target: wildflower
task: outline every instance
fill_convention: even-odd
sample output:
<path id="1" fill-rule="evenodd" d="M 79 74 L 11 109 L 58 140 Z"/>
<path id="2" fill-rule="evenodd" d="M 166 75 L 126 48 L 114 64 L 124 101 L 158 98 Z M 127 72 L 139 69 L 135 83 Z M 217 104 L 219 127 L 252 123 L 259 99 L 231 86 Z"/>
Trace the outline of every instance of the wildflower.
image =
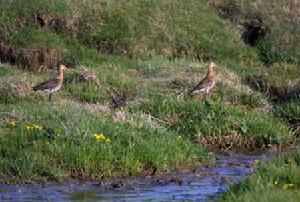
<path id="1" fill-rule="evenodd" d="M 27 125 L 26 128 L 27 131 L 31 131 L 34 130 L 34 127 L 30 126 L 32 125 Z"/>
<path id="2" fill-rule="evenodd" d="M 257 160 L 253 160 L 255 161 L 253 162 L 255 166 L 259 164 L 260 164 L 260 160 L 259 159 L 255 159 Z"/>
<path id="3" fill-rule="evenodd" d="M 183 139 L 182 138 L 182 136 L 180 135 L 178 135 L 177 140 Z"/>
<path id="4" fill-rule="evenodd" d="M 43 129 L 43 126 L 41 125 L 33 124 L 29 124 L 26 126 L 26 130 L 28 131 L 32 131 L 36 129 L 41 130 Z"/>
<path id="5" fill-rule="evenodd" d="M 42 130 L 43 128 L 43 126 L 35 124 L 32 124 L 32 128 L 33 127 L 36 129 Z"/>
<path id="6" fill-rule="evenodd" d="M 106 139 L 107 138 L 103 135 L 105 134 L 100 133 L 102 134 L 93 134 L 94 139 L 98 141 L 101 141 Z"/>
<path id="7" fill-rule="evenodd" d="M 16 125 L 16 121 L 13 120 L 13 121 L 8 122 L 8 126 L 9 125 L 13 127 L 17 126 Z"/>
<path id="8" fill-rule="evenodd" d="M 276 181 L 275 179 L 274 184 L 277 185 L 278 183 L 277 179 Z"/>
<path id="9" fill-rule="evenodd" d="M 284 184 L 283 186 L 283 190 L 288 190 L 290 188 L 294 187 L 294 184 L 290 183 L 291 184 Z"/>
<path id="10" fill-rule="evenodd" d="M 120 109 L 121 112 L 125 112 L 125 107 L 122 106 Z"/>
<path id="11" fill-rule="evenodd" d="M 292 159 L 288 159 L 284 165 L 287 166 L 292 165 L 293 164 L 293 160 Z"/>
<path id="12" fill-rule="evenodd" d="M 102 133 L 98 134 L 95 133 L 94 135 L 93 133 L 93 137 L 96 141 L 100 141 L 111 142 L 111 139 L 107 137 L 103 134 Z"/>

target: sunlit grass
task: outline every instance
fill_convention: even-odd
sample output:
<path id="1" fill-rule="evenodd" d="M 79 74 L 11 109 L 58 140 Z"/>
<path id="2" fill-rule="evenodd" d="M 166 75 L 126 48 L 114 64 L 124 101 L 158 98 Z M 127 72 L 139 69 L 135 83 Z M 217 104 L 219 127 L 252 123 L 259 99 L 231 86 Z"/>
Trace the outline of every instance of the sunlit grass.
<path id="1" fill-rule="evenodd" d="M 281 142 L 290 141 L 291 135 L 290 129 L 281 121 L 266 114 L 262 113 L 245 110 L 243 108 L 226 105 L 219 101 L 208 101 L 195 100 L 185 101 L 179 100 L 175 97 L 154 97 L 152 100 L 140 106 L 139 110 L 141 110 L 154 116 L 161 120 L 171 129 L 189 136 L 221 136 L 228 135 L 233 133 L 242 134 L 246 136 L 256 137 L 258 141 L 263 140 L 267 146 L 267 144 L 280 144 Z"/>
<path id="2" fill-rule="evenodd" d="M 34 104 L 27 102 L 23 102 L 16 105 L 9 105 L 1 106 L 2 115 L 1 119 L 6 120 L 1 126 L 5 132 L 0 135 L 0 144 L 2 159 L 0 166 L 0 171 L 4 177 L 2 180 L 10 179 L 5 177 L 14 176 L 21 180 L 40 180 L 44 178 L 49 180 L 74 177 L 83 178 L 100 178 L 108 176 L 114 176 L 135 175 L 142 174 L 147 166 L 151 165 L 156 172 L 164 172 L 172 170 L 184 163 L 186 167 L 193 166 L 202 163 L 209 162 L 207 155 L 203 148 L 197 146 L 189 140 L 185 138 L 176 138 L 178 134 L 165 130 L 167 129 L 153 127 L 142 120 L 131 120 L 140 124 L 132 125 L 130 122 L 117 124 L 113 122 L 111 112 L 103 112 L 95 116 L 84 110 L 68 105 L 58 105 L 54 103 L 38 102 Z M 14 119 L 10 119 L 6 114 L 15 114 Z"/>
<path id="3" fill-rule="evenodd" d="M 247 45 L 241 40 L 240 31 L 236 24 L 219 17 L 215 9 L 206 1 L 102 1 L 34 0 L 24 1 L 19 0 L 10 2 L 0 1 L 0 37 L 2 48 L 1 62 L 10 62 L 19 68 L 0 67 L 0 158 L 0 174 L 4 181 L 15 178 L 25 181 L 45 179 L 54 180 L 69 178 L 100 178 L 110 176 L 140 175 L 152 169 L 151 174 L 173 170 L 183 165 L 190 167 L 209 162 L 209 157 L 200 140 L 214 138 L 220 141 L 224 137 L 239 137 L 239 142 L 250 139 L 253 143 L 250 147 L 246 141 L 239 146 L 255 149 L 259 147 L 268 148 L 275 145 L 282 146 L 294 143 L 299 133 L 299 116 L 298 97 L 299 69 L 297 64 L 288 64 L 296 60 L 286 60 L 286 54 L 291 53 L 292 57 L 297 57 L 298 43 L 289 44 L 282 54 L 274 54 L 266 48 L 264 59 L 260 51 L 279 39 L 293 41 L 298 37 L 292 37 L 296 27 L 291 30 L 285 29 L 287 35 L 275 36 L 279 27 L 275 26 L 261 43 L 259 47 L 254 48 Z M 68 66 L 69 70 L 65 72 L 65 81 L 62 89 L 54 95 L 52 104 L 47 102 L 47 92 L 33 92 L 30 87 L 52 76 L 56 72 L 47 70 L 46 65 L 51 62 Z M 218 78 L 217 85 L 208 96 L 192 96 L 188 93 L 206 74 L 207 60 L 214 60 L 219 66 L 216 72 Z M 76 82 L 76 78 L 82 71 L 93 72 L 99 79 L 99 83 Z M 294 180 L 283 180 L 275 179 L 281 190 L 288 191 L 299 187 Z M 127 106 L 121 122 L 114 119 L 115 111 L 121 110 L 119 106 Z M 266 13 L 264 2 L 258 2 L 264 17 Z M 118 98 L 123 99 L 121 105 L 113 103 Z M 275 51 L 282 45 L 275 44 Z M 268 68 L 263 66 L 262 62 L 268 63 Z M 234 1 L 228 1 L 229 6 Z M 41 70 L 36 72 L 26 70 Z M 290 28 L 289 22 L 286 27 Z"/>

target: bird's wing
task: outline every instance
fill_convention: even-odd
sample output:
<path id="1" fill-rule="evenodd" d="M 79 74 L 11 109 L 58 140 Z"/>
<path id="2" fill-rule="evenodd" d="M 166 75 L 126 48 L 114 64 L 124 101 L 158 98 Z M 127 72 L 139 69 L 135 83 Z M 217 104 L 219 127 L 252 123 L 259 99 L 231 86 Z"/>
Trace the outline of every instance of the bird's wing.
<path id="1" fill-rule="evenodd" d="M 198 85 L 193 88 L 191 92 L 192 92 L 192 93 L 196 91 L 203 90 L 213 85 L 214 85 L 214 80 L 210 79 L 209 79 L 206 77 L 200 81 Z"/>
<path id="2" fill-rule="evenodd" d="M 35 86 L 32 88 L 34 91 L 41 90 L 51 89 L 55 88 L 60 84 L 60 80 L 58 79 L 51 79 L 49 80 L 48 80 Z"/>

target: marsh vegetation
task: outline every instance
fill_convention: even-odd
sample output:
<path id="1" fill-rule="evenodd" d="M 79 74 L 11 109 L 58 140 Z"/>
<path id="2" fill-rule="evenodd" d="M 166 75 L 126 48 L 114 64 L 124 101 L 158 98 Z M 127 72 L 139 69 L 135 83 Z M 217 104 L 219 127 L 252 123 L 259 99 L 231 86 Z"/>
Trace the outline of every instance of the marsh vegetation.
<path id="1" fill-rule="evenodd" d="M 98 179 L 136 175 L 151 175 L 213 164 L 214 158 L 208 154 L 208 149 L 232 151 L 277 150 L 297 145 L 300 132 L 300 104 L 299 13 L 300 5 L 295 1 L 278 2 L 270 0 L 253 2 L 247 0 L 193 1 L 95 1 L 21 0 L 7 1 L 1 0 L 0 5 L 0 112 L 0 174 L 2 182 L 58 181 L 72 178 L 81 179 Z M 293 170 L 299 167 L 296 155 L 289 157 L 294 162 L 286 177 L 290 180 L 282 180 L 275 167 L 269 176 L 265 174 L 266 182 L 257 181 L 266 169 L 272 170 L 274 165 L 285 166 L 284 160 L 272 161 L 263 166 L 242 185 L 243 190 L 234 187 L 224 199 L 233 200 L 261 191 L 266 187 L 272 192 L 278 188 L 267 184 L 273 180 L 280 180 L 281 189 L 284 184 L 294 184 L 292 189 L 297 193 L 299 187 L 296 183 L 297 175 Z M 53 97 L 53 102 L 48 103 L 46 94 L 42 92 L 34 93 L 30 87 L 50 77 L 57 66 L 63 62 L 69 69 L 66 73 L 63 89 Z M 214 89 L 207 97 L 190 95 L 188 91 L 194 87 L 206 73 L 208 60 L 213 60 L 220 66 L 215 70 L 218 80 Z M 122 109 L 124 116 L 120 119 L 115 116 Z"/>

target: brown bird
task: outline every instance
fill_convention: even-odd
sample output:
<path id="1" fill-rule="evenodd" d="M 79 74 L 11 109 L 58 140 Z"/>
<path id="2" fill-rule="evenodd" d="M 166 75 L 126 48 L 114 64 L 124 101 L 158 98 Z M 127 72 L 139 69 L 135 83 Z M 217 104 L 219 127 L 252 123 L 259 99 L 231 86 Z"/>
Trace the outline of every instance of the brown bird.
<path id="1" fill-rule="evenodd" d="M 199 84 L 192 89 L 191 93 L 195 94 L 204 93 L 209 93 L 209 92 L 215 85 L 216 81 L 216 77 L 214 75 L 213 69 L 217 66 L 213 61 L 209 62 L 207 75 L 199 82 Z"/>
<path id="2" fill-rule="evenodd" d="M 66 66 L 64 65 L 60 65 L 59 70 L 58 76 L 56 78 L 50 79 L 31 88 L 35 91 L 41 90 L 46 92 L 49 93 L 49 103 L 51 100 L 52 93 L 53 93 L 57 91 L 62 87 L 64 76 L 64 71 L 66 68 Z"/>

